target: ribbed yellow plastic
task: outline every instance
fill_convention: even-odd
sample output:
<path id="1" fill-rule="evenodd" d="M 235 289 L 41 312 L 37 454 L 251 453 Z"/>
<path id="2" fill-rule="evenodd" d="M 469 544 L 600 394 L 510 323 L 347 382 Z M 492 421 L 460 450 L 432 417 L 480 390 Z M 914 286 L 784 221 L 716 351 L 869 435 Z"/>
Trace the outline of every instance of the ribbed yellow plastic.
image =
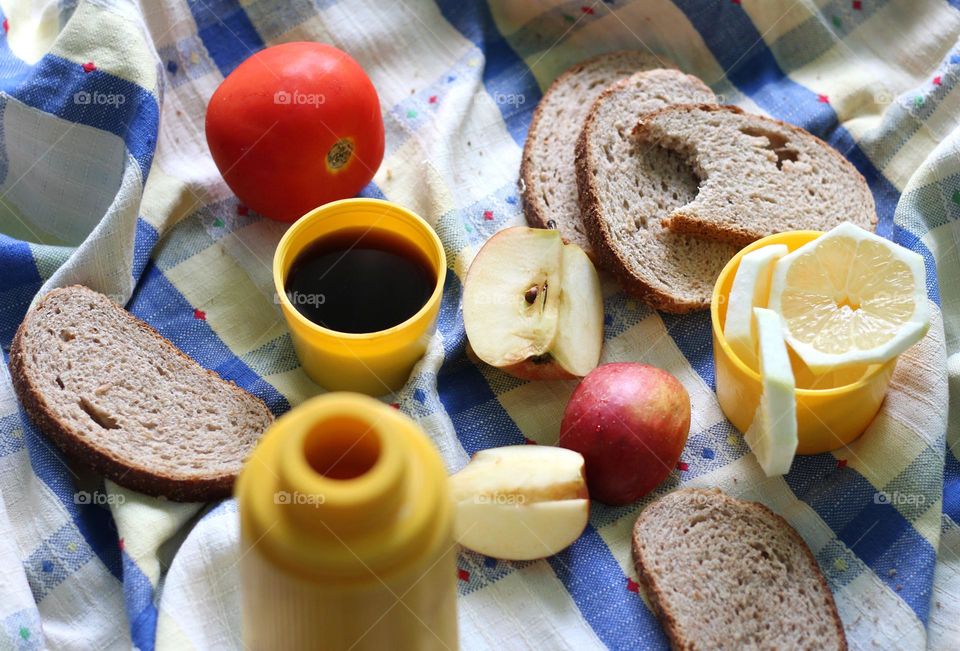
<path id="1" fill-rule="evenodd" d="M 241 524 L 241 561 L 244 645 L 249 649 L 354 649 L 456 649 L 457 643 L 455 545 L 452 539 L 452 509 L 444 464 L 430 441 L 416 423 L 398 411 L 371 398 L 353 393 L 332 393 L 306 401 L 276 421 L 246 463 L 236 485 Z"/>

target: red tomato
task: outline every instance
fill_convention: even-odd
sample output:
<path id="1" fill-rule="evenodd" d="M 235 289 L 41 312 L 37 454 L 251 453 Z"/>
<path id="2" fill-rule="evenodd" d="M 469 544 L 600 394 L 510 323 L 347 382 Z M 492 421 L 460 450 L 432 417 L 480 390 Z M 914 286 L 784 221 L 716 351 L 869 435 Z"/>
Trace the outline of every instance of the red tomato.
<path id="1" fill-rule="evenodd" d="M 231 190 L 250 208 L 274 220 L 291 222 L 323 203 L 354 196 L 373 177 L 382 160 L 384 149 L 384 129 L 377 92 L 361 66 L 345 52 L 331 46 L 312 42 L 294 42 L 268 48 L 249 57 L 224 80 L 212 96 L 207 109 L 205 127 L 208 144 L 214 160 Z"/>

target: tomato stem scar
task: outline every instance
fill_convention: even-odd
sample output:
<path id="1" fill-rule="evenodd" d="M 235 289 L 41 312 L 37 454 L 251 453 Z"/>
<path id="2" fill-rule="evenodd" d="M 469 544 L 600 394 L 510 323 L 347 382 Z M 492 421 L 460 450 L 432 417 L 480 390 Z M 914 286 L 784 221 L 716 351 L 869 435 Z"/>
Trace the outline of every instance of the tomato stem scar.
<path id="1" fill-rule="evenodd" d="M 332 173 L 336 173 L 347 167 L 353 156 L 354 146 L 354 141 L 350 138 L 340 138 L 331 147 L 326 156 L 326 166 L 328 171 Z"/>

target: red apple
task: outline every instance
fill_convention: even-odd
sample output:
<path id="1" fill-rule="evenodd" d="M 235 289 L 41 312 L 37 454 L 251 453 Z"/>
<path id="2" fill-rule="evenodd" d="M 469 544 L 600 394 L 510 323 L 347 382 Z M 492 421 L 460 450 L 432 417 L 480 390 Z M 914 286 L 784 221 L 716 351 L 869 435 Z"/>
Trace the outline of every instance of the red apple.
<path id="1" fill-rule="evenodd" d="M 562 420 L 559 445 L 578 452 L 584 457 L 588 489 L 592 498 L 611 505 L 628 504 L 646 495 L 665 479 L 675 467 L 684 448 L 689 431 L 691 414 L 689 395 L 677 378 L 668 372 L 646 364 L 628 362 L 601 365 L 587 375 L 572 394 Z"/>

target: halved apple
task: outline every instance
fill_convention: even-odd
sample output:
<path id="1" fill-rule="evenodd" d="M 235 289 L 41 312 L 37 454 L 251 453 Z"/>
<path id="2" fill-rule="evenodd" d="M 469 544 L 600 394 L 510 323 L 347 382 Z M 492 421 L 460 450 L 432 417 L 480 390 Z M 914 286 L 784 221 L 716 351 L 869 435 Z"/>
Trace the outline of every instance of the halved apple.
<path id="1" fill-rule="evenodd" d="M 467 336 L 474 353 L 485 362 L 521 379 L 570 379 L 583 376 L 598 365 L 603 339 L 603 302 L 599 277 L 587 255 L 576 244 L 564 244 L 558 231 L 513 226 L 496 234 L 479 250 L 466 276 L 463 297 L 463 316 Z"/>
<path id="2" fill-rule="evenodd" d="M 589 501 L 584 470 L 584 459 L 578 452 L 550 446 L 517 445 L 479 451 L 462 470 L 451 477 L 452 494 L 455 504 L 454 536 L 465 547 L 486 555 L 507 560 L 530 560 L 553 555 L 573 543 L 585 529 L 589 518 Z"/>

